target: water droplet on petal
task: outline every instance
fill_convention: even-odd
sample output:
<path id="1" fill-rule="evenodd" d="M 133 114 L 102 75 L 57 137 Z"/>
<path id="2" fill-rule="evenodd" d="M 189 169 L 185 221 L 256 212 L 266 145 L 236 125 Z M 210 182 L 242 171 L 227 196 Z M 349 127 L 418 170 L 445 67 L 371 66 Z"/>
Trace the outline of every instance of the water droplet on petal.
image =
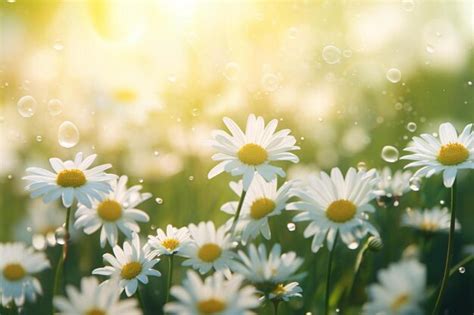
<path id="1" fill-rule="evenodd" d="M 35 113 L 37 105 L 37 101 L 31 96 L 28 95 L 26 96 L 21 97 L 17 104 L 17 109 L 19 113 L 22 117 L 28 118 L 33 116 Z"/>
<path id="2" fill-rule="evenodd" d="M 341 51 L 338 47 L 331 45 L 329 45 L 324 47 L 322 52 L 322 56 L 325 62 L 329 64 L 335 64 L 340 62 L 341 56 Z"/>
<path id="3" fill-rule="evenodd" d="M 291 232 L 295 231 L 296 229 L 296 225 L 293 223 L 288 223 L 287 225 L 287 229 Z"/>
<path id="4" fill-rule="evenodd" d="M 69 121 L 65 121 L 59 126 L 58 131 L 58 141 L 61 146 L 65 148 L 71 148 L 77 145 L 80 139 L 80 134 L 78 129 L 75 124 Z"/>
<path id="5" fill-rule="evenodd" d="M 381 153 L 381 156 L 384 161 L 391 163 L 393 163 L 397 161 L 399 156 L 399 152 L 398 149 L 392 146 L 384 146 Z"/>
<path id="6" fill-rule="evenodd" d="M 417 127 L 416 123 L 412 122 L 410 122 L 406 125 L 406 129 L 411 132 L 412 132 L 416 131 Z"/>
<path id="7" fill-rule="evenodd" d="M 401 79 L 401 72 L 399 69 L 395 68 L 392 68 L 388 70 L 386 74 L 386 77 L 390 82 L 394 83 L 398 83 Z"/>
<path id="8" fill-rule="evenodd" d="M 63 103 L 58 99 L 52 99 L 48 101 L 47 107 L 48 111 L 51 116 L 56 116 L 62 113 L 63 107 Z"/>

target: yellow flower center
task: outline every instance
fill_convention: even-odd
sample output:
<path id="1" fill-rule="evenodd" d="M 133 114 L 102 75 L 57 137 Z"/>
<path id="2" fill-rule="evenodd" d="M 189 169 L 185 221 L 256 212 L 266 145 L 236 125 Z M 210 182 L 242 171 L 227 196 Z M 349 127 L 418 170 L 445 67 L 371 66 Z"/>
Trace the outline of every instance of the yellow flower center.
<path id="1" fill-rule="evenodd" d="M 454 165 L 459 164 L 467 160 L 469 156 L 469 152 L 466 147 L 462 144 L 458 143 L 450 143 L 442 146 L 441 147 L 438 153 L 438 157 L 437 158 L 440 163 L 444 165 Z"/>
<path id="2" fill-rule="evenodd" d="M 60 172 L 59 172 L 56 179 L 56 183 L 60 186 L 65 187 L 79 187 L 85 184 L 86 183 L 86 179 L 85 175 L 82 170 L 76 169 L 67 169 Z"/>
<path id="3" fill-rule="evenodd" d="M 286 292 L 285 288 L 283 284 L 279 284 L 274 288 L 272 293 L 278 296 L 283 295 L 286 293 Z"/>
<path id="4" fill-rule="evenodd" d="M 357 207 L 349 200 L 342 199 L 332 202 L 326 210 L 326 214 L 327 218 L 334 222 L 341 223 L 345 222 L 352 219 L 356 213 Z"/>
<path id="5" fill-rule="evenodd" d="M 209 299 L 198 302 L 198 310 L 203 314 L 215 314 L 215 313 L 224 311 L 226 307 L 226 304 L 222 301 L 218 299 L 214 298 Z"/>
<path id="6" fill-rule="evenodd" d="M 409 301 L 409 296 L 406 294 L 402 294 L 396 298 L 392 303 L 390 306 L 390 307 L 393 311 L 397 311 L 404 305 Z"/>
<path id="7" fill-rule="evenodd" d="M 177 248 L 179 244 L 179 241 L 177 239 L 173 238 L 168 238 L 164 240 L 163 240 L 161 244 L 164 247 L 168 250 L 171 251 Z"/>
<path id="8" fill-rule="evenodd" d="M 132 89 L 127 88 L 123 88 L 121 89 L 117 89 L 114 93 L 113 95 L 114 99 L 120 102 L 125 103 L 129 103 L 134 102 L 137 98 L 137 93 Z"/>
<path id="9" fill-rule="evenodd" d="M 258 199 L 253 202 L 250 208 L 250 215 L 253 219 L 257 220 L 263 218 L 274 210 L 276 205 L 275 204 L 273 200 L 266 198 L 260 198 L 262 199 Z"/>
<path id="10" fill-rule="evenodd" d="M 221 247 L 214 243 L 206 243 L 200 247 L 198 252 L 198 256 L 202 261 L 207 262 L 212 262 L 219 258 L 222 252 Z"/>
<path id="11" fill-rule="evenodd" d="M 123 279 L 130 280 L 134 278 L 140 274 L 142 270 L 142 265 L 138 262 L 130 262 L 123 266 L 121 272 L 121 276 Z"/>
<path id="12" fill-rule="evenodd" d="M 106 315 L 106 312 L 100 309 L 99 309 L 93 308 L 95 309 L 92 309 L 86 312 L 85 315 Z"/>
<path id="13" fill-rule="evenodd" d="M 268 154 L 266 150 L 259 145 L 252 143 L 248 143 L 241 147 L 237 154 L 240 161 L 246 164 L 251 165 L 259 165 L 266 161 Z"/>
<path id="14" fill-rule="evenodd" d="M 425 231 L 430 232 L 436 231 L 438 229 L 439 225 L 433 222 L 423 222 L 420 224 L 420 228 Z"/>
<path id="15" fill-rule="evenodd" d="M 22 279 L 26 275 L 26 271 L 21 264 L 16 263 L 12 263 L 6 265 L 3 270 L 3 275 L 7 280 L 12 281 L 17 281 Z"/>
<path id="16" fill-rule="evenodd" d="M 109 199 L 106 199 L 99 204 L 97 210 L 98 215 L 104 220 L 107 221 L 115 221 L 119 219 L 122 215 L 122 209 L 121 205 L 117 201 Z"/>

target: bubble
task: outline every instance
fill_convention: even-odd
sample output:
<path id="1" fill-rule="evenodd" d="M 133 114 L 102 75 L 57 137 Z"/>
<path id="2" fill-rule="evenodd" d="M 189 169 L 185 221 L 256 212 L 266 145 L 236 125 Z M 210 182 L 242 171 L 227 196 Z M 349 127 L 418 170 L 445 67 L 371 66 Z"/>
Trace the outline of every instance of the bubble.
<path id="1" fill-rule="evenodd" d="M 163 199 L 158 197 L 156 199 L 155 197 L 155 202 L 160 205 L 163 204 Z"/>
<path id="2" fill-rule="evenodd" d="M 329 64 L 335 64 L 340 62 L 341 56 L 341 50 L 335 46 L 331 45 L 328 45 L 323 48 L 322 52 L 322 56 L 325 62 Z"/>
<path id="3" fill-rule="evenodd" d="M 401 79 L 401 72 L 399 69 L 395 68 L 392 68 L 388 70 L 386 74 L 386 77 L 390 82 L 394 83 L 398 83 Z"/>
<path id="4" fill-rule="evenodd" d="M 226 65 L 223 73 L 225 78 L 230 81 L 234 81 L 237 80 L 238 77 L 240 72 L 240 68 L 238 64 L 234 62 L 230 62 L 226 64 Z"/>
<path id="5" fill-rule="evenodd" d="M 42 142 L 43 140 L 42 136 L 41 135 L 37 135 L 36 137 L 36 141 L 38 142 Z"/>
<path id="6" fill-rule="evenodd" d="M 357 169 L 360 171 L 365 171 L 367 170 L 367 166 L 365 162 L 363 161 L 361 161 L 357 163 Z"/>
<path id="7" fill-rule="evenodd" d="M 51 116 L 56 116 L 62 113 L 63 109 L 63 103 L 58 99 L 50 99 L 48 102 L 47 107 L 48 111 Z"/>
<path id="8" fill-rule="evenodd" d="M 355 241 L 353 242 L 351 242 L 348 246 L 349 249 L 354 250 L 358 248 L 359 247 L 359 243 Z"/>
<path id="9" fill-rule="evenodd" d="M 194 179 L 194 175 L 193 177 L 192 175 L 188 177 L 189 182 L 190 181 L 193 181 Z"/>
<path id="10" fill-rule="evenodd" d="M 66 236 L 66 231 L 64 227 L 62 226 L 56 229 L 54 233 L 55 241 L 56 239 L 57 244 L 62 245 L 64 245 Z"/>
<path id="11" fill-rule="evenodd" d="M 69 121 L 65 121 L 59 126 L 58 131 L 58 141 L 61 146 L 65 148 L 71 148 L 77 145 L 80 139 L 80 134 L 78 129 L 75 124 Z"/>
<path id="12" fill-rule="evenodd" d="M 384 161 L 391 163 L 393 163 L 397 161 L 399 156 L 399 152 L 397 148 L 387 145 L 389 146 L 384 146 L 381 152 L 381 156 Z"/>
<path id="13" fill-rule="evenodd" d="M 406 129 L 411 132 L 415 132 L 417 128 L 417 126 L 415 122 L 410 122 L 406 125 Z"/>
<path id="14" fill-rule="evenodd" d="M 273 92 L 278 89 L 279 85 L 279 77 L 276 75 L 272 73 L 268 73 L 263 76 L 261 82 L 262 85 L 264 90 L 268 92 Z"/>
<path id="15" fill-rule="evenodd" d="M 418 191 L 420 190 L 421 182 L 419 178 L 417 177 L 411 177 L 409 180 L 409 188 L 413 191 Z"/>
<path id="16" fill-rule="evenodd" d="M 459 267 L 458 271 L 460 272 L 458 273 L 464 274 L 466 270 L 465 267 L 461 267 L 463 266 Z"/>
<path id="17" fill-rule="evenodd" d="M 32 243 L 33 247 L 37 250 L 44 250 L 46 247 L 46 241 L 44 236 L 40 234 L 35 234 L 37 235 L 33 235 L 32 239 Z"/>
<path id="18" fill-rule="evenodd" d="M 293 223 L 288 223 L 287 225 L 287 229 L 291 232 L 295 231 L 296 229 L 296 225 Z"/>
<path id="19" fill-rule="evenodd" d="M 28 95 L 26 96 L 21 97 L 17 104 L 17 109 L 19 113 L 22 117 L 28 118 L 33 116 L 35 113 L 37 105 L 37 101 L 31 96 Z"/>
<path id="20" fill-rule="evenodd" d="M 415 6 L 415 1 L 413 0 L 403 0 L 401 1 L 402 7 L 405 11 L 410 12 L 414 10 Z"/>

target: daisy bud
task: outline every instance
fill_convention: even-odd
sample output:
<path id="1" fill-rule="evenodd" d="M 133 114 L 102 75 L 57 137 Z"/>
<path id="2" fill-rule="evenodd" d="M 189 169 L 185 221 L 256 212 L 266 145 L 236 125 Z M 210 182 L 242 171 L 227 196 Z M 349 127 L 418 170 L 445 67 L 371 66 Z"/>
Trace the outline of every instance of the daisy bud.
<path id="1" fill-rule="evenodd" d="M 368 248 L 372 251 L 377 252 L 383 249 L 383 243 L 380 237 L 370 236 L 368 240 Z"/>

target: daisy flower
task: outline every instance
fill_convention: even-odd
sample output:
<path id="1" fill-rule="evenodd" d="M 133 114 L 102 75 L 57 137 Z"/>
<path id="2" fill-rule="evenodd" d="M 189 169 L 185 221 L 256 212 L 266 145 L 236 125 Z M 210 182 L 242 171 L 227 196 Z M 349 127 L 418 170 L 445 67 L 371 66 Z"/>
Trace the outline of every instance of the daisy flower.
<path id="1" fill-rule="evenodd" d="M 367 171 L 361 170 L 357 171 L 353 168 L 349 169 L 344 178 L 339 168 L 333 168 L 330 175 L 322 171 L 319 176 L 310 176 L 308 184 L 295 190 L 295 194 L 302 200 L 288 205 L 289 210 L 302 211 L 292 219 L 296 222 L 310 221 L 303 234 L 307 238 L 313 236 L 311 248 L 313 252 L 317 252 L 327 237 L 328 250 L 332 250 L 337 233 L 339 233 L 343 241 L 348 245 L 358 241 L 368 233 L 378 236 L 378 231 L 367 221 L 368 215 L 364 212 L 374 212 L 374 207 L 368 203 L 375 197 L 374 189 L 377 181 L 375 169 Z"/>
<path id="2" fill-rule="evenodd" d="M 255 287 L 247 286 L 242 287 L 243 281 L 243 277 L 239 275 L 233 275 L 227 281 L 221 272 L 217 272 L 202 281 L 197 273 L 191 270 L 187 272 L 187 277 L 183 282 L 183 286 L 174 286 L 171 290 L 171 294 L 175 296 L 177 301 L 169 303 L 165 305 L 165 313 L 174 314 L 198 315 L 209 314 L 230 315 L 255 314 L 250 310 L 259 307 L 259 301 L 256 295 Z"/>
<path id="3" fill-rule="evenodd" d="M 28 247 L 22 243 L 8 243 L 4 244 L 0 244 L 0 296 L 2 305 L 6 307 L 11 301 L 17 306 L 22 306 L 26 300 L 35 302 L 37 294 L 42 294 L 41 283 L 32 275 L 42 271 L 51 266 L 46 256 L 43 252 L 35 252 L 32 247 Z"/>
<path id="4" fill-rule="evenodd" d="M 106 241 L 113 247 L 117 244 L 119 229 L 129 240 L 133 233 L 137 233 L 141 230 L 136 221 L 145 222 L 149 221 L 149 216 L 143 211 L 136 209 L 137 205 L 153 196 L 149 193 L 141 193 L 142 186 L 138 184 L 127 189 L 128 176 L 122 176 L 117 180 L 111 182 L 112 191 L 107 194 L 102 201 L 94 201 L 91 207 L 81 204 L 75 214 L 76 221 L 73 226 L 77 229 L 83 229 L 86 234 L 91 234 L 101 228 L 100 239 L 101 247 L 105 247 Z"/>
<path id="5" fill-rule="evenodd" d="M 117 176 L 103 172 L 111 167 L 111 164 L 105 164 L 89 169 L 97 155 L 93 154 L 83 159 L 83 155 L 80 151 L 75 157 L 74 161 L 71 160 L 63 161 L 57 158 L 51 158 L 49 161 L 54 172 L 44 169 L 36 167 L 31 167 L 26 169 L 28 175 L 22 178 L 30 183 L 24 188 L 31 193 L 31 198 L 42 196 L 45 203 L 48 203 L 61 197 L 64 207 L 69 208 L 73 203 L 74 199 L 87 206 L 92 208 L 92 200 L 102 200 L 102 193 L 107 193 L 112 189 L 108 182 Z"/>
<path id="6" fill-rule="evenodd" d="M 161 273 L 152 268 L 159 262 L 159 259 L 155 258 L 156 253 L 148 250 L 146 245 L 143 249 L 140 245 L 140 241 L 138 235 L 135 233 L 130 241 L 125 241 L 123 245 L 123 249 L 117 245 L 113 247 L 114 256 L 108 253 L 103 255 L 104 260 L 111 265 L 104 267 L 95 269 L 92 273 L 96 275 L 102 275 L 112 277 L 118 277 L 120 288 L 125 289 L 127 296 L 131 296 L 136 292 L 138 285 L 138 281 L 144 284 L 148 284 L 148 276 L 161 276 Z"/>
<path id="7" fill-rule="evenodd" d="M 258 173 L 269 182 L 278 175 L 284 177 L 285 173 L 282 169 L 270 164 L 276 161 L 290 161 L 296 164 L 299 160 L 298 157 L 289 151 L 296 150 L 300 147 L 295 146 L 296 140 L 293 136 L 289 136 L 290 130 L 286 129 L 279 131 L 275 133 L 278 122 L 275 118 L 265 126 L 263 118 L 251 114 L 248 118 L 245 134 L 234 121 L 228 118 L 222 119 L 232 134 L 219 130 L 213 131 L 213 136 L 212 147 L 220 152 L 212 156 L 212 159 L 220 163 L 209 172 L 208 177 L 211 178 L 225 171 L 230 173 L 234 176 L 238 176 L 243 175 L 243 184 L 244 190 L 248 189 L 256 171 Z"/>
<path id="8" fill-rule="evenodd" d="M 198 225 L 190 224 L 189 229 L 192 241 L 182 251 L 184 256 L 189 258 L 183 262 L 183 266 L 191 266 L 202 274 L 206 273 L 213 268 L 217 271 L 222 270 L 228 270 L 231 263 L 235 255 L 230 249 L 231 247 L 231 239 L 230 235 L 226 233 L 227 229 L 224 225 L 216 230 L 213 222 L 209 221 L 210 222 L 200 222 Z"/>
<path id="9" fill-rule="evenodd" d="M 150 247 L 157 250 L 160 255 L 172 255 L 176 254 L 182 256 L 182 248 L 189 244 L 190 239 L 189 232 L 187 227 L 178 228 L 171 226 L 173 225 L 168 224 L 166 228 L 166 232 L 161 229 L 157 229 L 157 236 L 149 235 L 148 238 L 149 238 L 148 243 Z"/>
<path id="10" fill-rule="evenodd" d="M 298 282 L 292 282 L 285 285 L 281 284 L 281 283 L 276 286 L 270 293 L 269 295 L 269 299 L 274 300 L 290 301 L 288 300 L 295 297 L 302 297 L 302 293 L 303 291 Z"/>
<path id="11" fill-rule="evenodd" d="M 459 136 L 451 123 L 442 123 L 439 128 L 439 139 L 429 134 L 423 134 L 419 137 L 413 137 L 413 143 L 404 149 L 412 153 L 401 158 L 402 159 L 414 161 L 404 167 L 422 167 L 415 172 L 414 177 L 429 177 L 438 173 L 443 172 L 443 179 L 444 185 L 448 188 L 452 186 L 455 180 L 458 170 L 463 169 L 474 169 L 474 134 L 471 130 L 472 124 L 468 124 Z"/>
<path id="12" fill-rule="evenodd" d="M 378 276 L 379 284 L 374 284 L 370 285 L 368 290 L 369 298 L 369 302 L 364 305 L 364 314 L 385 314 L 390 315 L 407 314 L 405 315 L 424 314 L 420 305 L 423 300 L 426 284 L 426 267 L 415 260 L 405 260 L 398 263 L 391 264 L 388 268 L 378 272 Z"/>
<path id="13" fill-rule="evenodd" d="M 58 296 L 54 297 L 54 305 L 59 312 L 56 314 L 63 315 L 141 315 L 142 313 L 137 304 L 135 299 L 120 300 L 120 291 L 117 286 L 113 281 L 100 285 L 97 279 L 93 277 L 81 278 L 81 289 L 80 291 L 71 285 L 67 286 L 66 292 L 68 293 L 69 299 Z"/>
<path id="14" fill-rule="evenodd" d="M 259 175 L 256 175 L 244 199 L 237 229 L 238 231 L 242 231 L 242 240 L 244 244 L 251 240 L 256 238 L 260 232 L 268 241 L 271 237 L 271 233 L 268 221 L 270 217 L 278 215 L 285 209 L 287 201 L 291 197 L 290 193 L 291 183 L 287 182 L 277 190 L 277 178 L 267 182 Z M 238 200 L 224 204 L 220 209 L 229 214 L 235 215 L 238 205 Z M 231 182 L 230 187 L 240 198 L 242 191 L 242 180 L 239 183 Z M 232 219 L 227 223 L 231 223 Z"/>
<path id="15" fill-rule="evenodd" d="M 410 185 L 409 181 L 413 174 L 409 171 L 404 171 L 398 170 L 392 174 L 392 170 L 388 167 L 384 167 L 378 174 L 379 180 L 376 187 L 379 191 L 377 193 L 378 195 L 387 197 L 392 198 L 399 199 L 402 195 L 410 190 Z"/>
<path id="16" fill-rule="evenodd" d="M 439 232 L 449 232 L 450 225 L 451 219 L 451 215 L 447 208 L 435 207 L 431 209 L 427 209 L 423 210 L 417 209 L 409 211 L 402 216 L 402 225 L 414 228 L 424 232 L 430 233 Z M 461 228 L 459 223 L 456 219 L 455 227 L 458 231 Z"/>

